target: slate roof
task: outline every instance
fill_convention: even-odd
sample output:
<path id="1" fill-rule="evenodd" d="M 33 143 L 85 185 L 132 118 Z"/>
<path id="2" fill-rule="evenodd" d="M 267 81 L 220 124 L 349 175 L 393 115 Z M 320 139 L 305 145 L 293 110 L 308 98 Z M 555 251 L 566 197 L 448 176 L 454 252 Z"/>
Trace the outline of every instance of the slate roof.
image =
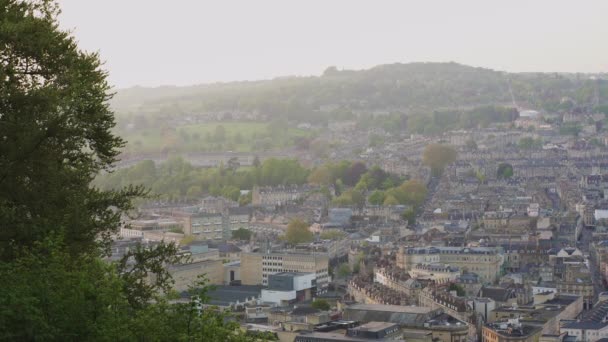
<path id="1" fill-rule="evenodd" d="M 566 324 L 562 327 L 565 329 L 575 329 L 594 330 L 598 330 L 608 325 L 608 323 L 597 322 L 591 321 L 583 321 L 579 322 L 575 322 Z"/>
<path id="2" fill-rule="evenodd" d="M 261 292 L 262 286 L 252 285 L 232 286 L 222 285 L 218 285 L 207 293 L 210 299 L 209 303 L 213 305 L 223 306 L 227 306 L 238 301 L 241 303 L 253 297 L 258 298 L 261 296 Z"/>
<path id="3" fill-rule="evenodd" d="M 480 297 L 485 297 L 490 298 L 498 302 L 506 302 L 510 297 L 512 292 L 508 289 L 500 287 L 482 287 Z"/>
<path id="4" fill-rule="evenodd" d="M 356 304 L 346 308 L 344 314 L 346 319 L 364 322 L 378 321 L 396 323 L 409 326 L 421 325 L 429 318 L 429 314 L 433 311 L 431 308 L 423 307 L 412 307 L 393 305 L 365 304 Z"/>
<path id="5" fill-rule="evenodd" d="M 241 249 L 237 246 L 233 244 L 221 244 L 217 247 L 220 253 L 236 253 L 241 252 Z"/>

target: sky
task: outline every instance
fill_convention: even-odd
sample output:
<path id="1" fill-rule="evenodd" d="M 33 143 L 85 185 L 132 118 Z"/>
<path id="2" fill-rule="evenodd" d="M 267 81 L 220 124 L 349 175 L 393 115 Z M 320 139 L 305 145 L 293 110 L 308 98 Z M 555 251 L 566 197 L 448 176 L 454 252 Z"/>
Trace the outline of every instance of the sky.
<path id="1" fill-rule="evenodd" d="M 329 65 L 342 69 L 364 69 L 380 64 L 418 62 L 456 62 L 473 66 L 515 72 L 539 71 L 546 72 L 608 72 L 608 0 L 394 0 L 303 0 L 299 1 L 281 0 L 59 0 L 62 11 L 59 22 L 62 28 L 71 30 L 83 50 L 99 52 L 110 75 L 110 82 L 117 87 L 175 85 L 184 85 L 241 80 L 258 80 L 290 75 L 304 76 L 321 74 Z"/>

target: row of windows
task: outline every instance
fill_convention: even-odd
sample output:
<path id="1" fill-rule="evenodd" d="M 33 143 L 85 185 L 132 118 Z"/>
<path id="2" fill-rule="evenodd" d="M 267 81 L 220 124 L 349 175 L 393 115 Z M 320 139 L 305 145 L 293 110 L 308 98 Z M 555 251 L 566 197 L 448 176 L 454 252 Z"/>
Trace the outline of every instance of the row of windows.
<path id="1" fill-rule="evenodd" d="M 273 262 L 263 262 L 262 265 L 265 266 L 281 266 L 282 264 L 283 263 Z"/>
<path id="2" fill-rule="evenodd" d="M 265 260 L 281 260 L 284 258 L 277 256 L 263 256 L 262 259 Z"/>

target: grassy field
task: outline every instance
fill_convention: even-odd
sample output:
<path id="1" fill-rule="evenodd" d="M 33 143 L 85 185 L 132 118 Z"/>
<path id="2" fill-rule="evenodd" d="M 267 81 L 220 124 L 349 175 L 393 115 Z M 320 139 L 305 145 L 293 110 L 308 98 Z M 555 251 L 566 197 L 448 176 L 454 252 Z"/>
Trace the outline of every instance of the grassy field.
<path id="1" fill-rule="evenodd" d="M 164 130 L 158 128 L 142 130 L 124 134 L 123 137 L 128 143 L 125 151 L 132 153 L 154 153 L 164 150 L 183 152 L 200 152 L 223 151 L 246 152 L 254 150 L 265 150 L 293 146 L 295 140 L 301 137 L 311 137 L 315 132 L 293 128 L 277 130 L 271 129 L 267 123 L 241 123 L 223 122 L 221 123 L 213 123 L 186 125 Z M 219 126 L 223 127 L 223 135 L 222 130 Z"/>

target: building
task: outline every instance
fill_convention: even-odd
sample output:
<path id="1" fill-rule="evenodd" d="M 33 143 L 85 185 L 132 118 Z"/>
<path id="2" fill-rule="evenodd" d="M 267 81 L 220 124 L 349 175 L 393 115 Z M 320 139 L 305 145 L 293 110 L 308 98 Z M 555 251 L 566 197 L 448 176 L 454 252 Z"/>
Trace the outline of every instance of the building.
<path id="1" fill-rule="evenodd" d="M 240 308 L 244 309 L 247 306 L 256 306 L 261 296 L 261 286 L 238 286 L 218 285 L 220 286 L 215 286 L 208 291 L 207 295 L 209 298 L 209 302 L 205 305 L 217 306 L 223 308 L 237 309 Z"/>
<path id="2" fill-rule="evenodd" d="M 327 254 L 315 253 L 281 253 L 272 252 L 268 253 L 241 253 L 241 280 L 244 285 L 268 285 L 268 277 L 273 274 L 285 272 L 314 273 L 318 292 L 325 292 L 329 281 L 328 269 L 329 265 L 329 258 Z"/>
<path id="3" fill-rule="evenodd" d="M 268 277 L 268 288 L 262 290 L 262 302 L 281 306 L 285 306 L 291 304 L 302 301 L 310 300 L 316 291 L 316 281 L 315 274 L 313 273 L 282 272 L 282 273 L 273 274 Z"/>
<path id="4" fill-rule="evenodd" d="M 544 302 L 539 301 L 537 297 L 534 304 L 517 306 L 509 305 L 497 308 L 490 313 L 489 322 L 503 322 L 512 318 L 518 318 L 520 323 L 524 325 L 537 327 L 541 328 L 543 334 L 559 334 L 560 330 L 560 326 L 564 321 L 576 319 L 583 309 L 583 297 L 577 296 L 561 295 L 557 296 L 551 293 L 542 295 Z"/>
<path id="5" fill-rule="evenodd" d="M 400 328 L 397 324 L 384 322 L 370 322 L 362 325 L 346 328 L 344 334 L 343 331 L 342 326 L 337 326 L 338 329 L 330 331 L 319 331 L 316 326 L 314 332 L 301 332 L 300 335 L 296 336 L 294 341 L 299 342 L 324 342 L 359 341 L 388 341 L 406 341 L 400 338 L 402 334 Z M 326 323 L 323 325 L 330 325 Z"/>
<path id="6" fill-rule="evenodd" d="M 416 264 L 431 264 L 442 263 L 457 267 L 463 272 L 472 272 L 477 274 L 482 282 L 493 282 L 498 279 L 503 261 L 502 255 L 498 251 L 498 249 L 489 247 L 417 247 L 403 248 L 402 246 L 397 254 L 396 262 L 398 267 L 407 270 L 412 270 Z"/>
<path id="7" fill-rule="evenodd" d="M 321 310 L 307 306 L 293 305 L 295 306 L 279 307 L 273 307 L 270 311 L 268 319 L 269 323 L 276 326 L 280 326 L 283 330 L 288 331 L 313 330 L 315 326 L 330 321 L 330 312 Z"/>
<path id="8" fill-rule="evenodd" d="M 223 215 L 220 213 L 198 213 L 189 217 L 189 226 L 185 230 L 185 234 L 195 236 L 197 240 L 221 240 L 224 235 L 224 228 Z"/>
<path id="9" fill-rule="evenodd" d="M 582 318 L 575 321 L 573 320 L 562 325 L 560 332 L 565 333 L 569 336 L 572 336 L 576 342 L 595 342 L 601 339 L 608 338 L 608 323 L 607 319 L 608 313 L 608 301 L 601 301 L 594 306 L 594 308 L 584 313 Z"/>
<path id="10" fill-rule="evenodd" d="M 422 335 L 431 332 L 433 340 L 444 342 L 463 342 L 467 341 L 469 326 L 467 323 L 453 317 L 440 309 L 432 309 L 428 307 L 407 306 L 393 305 L 367 304 L 355 304 L 344 308 L 343 318 L 347 320 L 358 321 L 363 323 L 372 322 L 385 322 L 398 324 L 403 332 L 415 335 Z"/>
<path id="11" fill-rule="evenodd" d="M 542 330 L 541 328 L 530 326 L 526 326 L 520 323 L 518 319 L 511 319 L 505 322 L 501 322 L 489 323 L 483 326 L 482 333 L 482 342 L 505 342 L 509 341 L 526 342 L 538 342 L 540 338 Z"/>
<path id="12" fill-rule="evenodd" d="M 305 184 L 301 186 L 297 185 L 293 185 L 291 186 L 259 187 L 255 186 L 252 191 L 252 205 L 259 206 L 272 207 L 301 199 L 308 193 L 316 189 Z"/>
<path id="13" fill-rule="evenodd" d="M 413 266 L 409 273 L 412 278 L 423 279 L 429 279 L 434 281 L 438 283 L 443 283 L 452 282 L 456 280 L 460 274 L 460 270 L 456 267 L 451 266 L 442 264 L 418 264 Z"/>
<path id="14" fill-rule="evenodd" d="M 177 291 L 185 291 L 198 280 L 198 276 L 204 274 L 211 285 L 219 285 L 223 284 L 224 278 L 223 266 L 221 260 L 205 260 L 184 264 L 168 266 L 168 271 L 174 279 L 174 289 Z"/>

